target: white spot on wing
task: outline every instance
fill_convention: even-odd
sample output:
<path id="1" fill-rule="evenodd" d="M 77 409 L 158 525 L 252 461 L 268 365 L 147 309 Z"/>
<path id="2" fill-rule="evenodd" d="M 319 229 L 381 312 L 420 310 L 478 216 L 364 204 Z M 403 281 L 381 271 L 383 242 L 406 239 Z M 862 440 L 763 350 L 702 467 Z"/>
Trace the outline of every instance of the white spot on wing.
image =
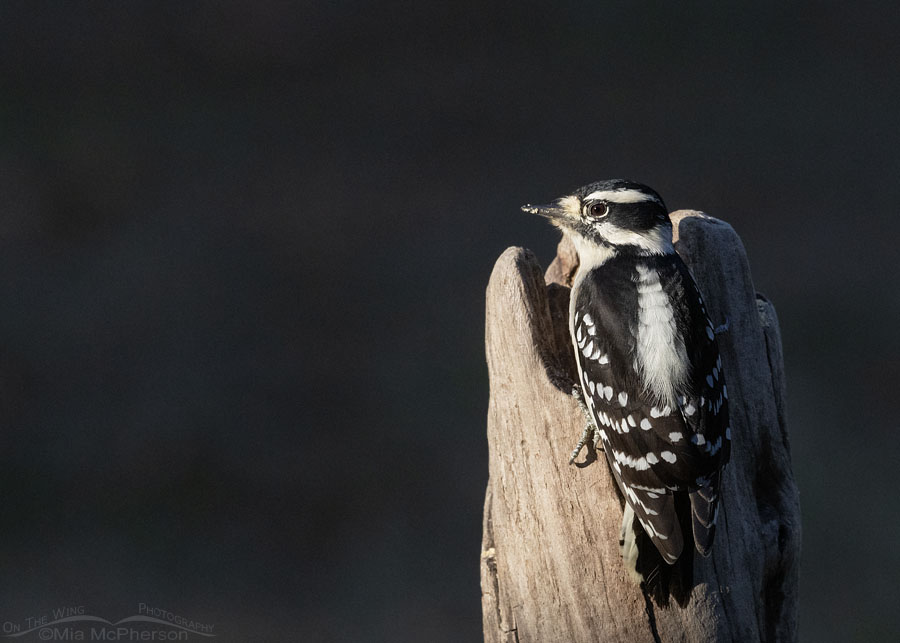
<path id="1" fill-rule="evenodd" d="M 674 463 L 677 459 L 676 455 L 669 451 L 663 451 L 659 454 L 664 460 L 670 463 Z"/>
<path id="2" fill-rule="evenodd" d="M 624 407 L 627 404 L 628 396 L 626 392 L 620 392 L 618 395 L 618 400 L 620 405 Z"/>
<path id="3" fill-rule="evenodd" d="M 671 432 L 668 437 L 670 441 L 675 442 L 680 441 L 684 435 L 680 432 Z"/>
<path id="4" fill-rule="evenodd" d="M 630 487 L 634 489 L 649 492 L 653 492 L 659 494 L 664 494 L 667 490 L 663 487 L 658 488 L 646 486 L 638 484 L 631 484 Z"/>
<path id="5" fill-rule="evenodd" d="M 649 465 L 646 458 L 643 457 L 636 459 L 631 456 L 613 449 L 613 456 L 615 461 L 631 468 L 641 471 L 649 469 Z M 625 490 L 630 490 L 627 486 Z M 632 490 L 631 494 L 635 493 Z"/>
<path id="6" fill-rule="evenodd" d="M 643 430 L 649 430 L 653 427 L 647 418 L 643 418 L 641 421 L 640 426 Z"/>

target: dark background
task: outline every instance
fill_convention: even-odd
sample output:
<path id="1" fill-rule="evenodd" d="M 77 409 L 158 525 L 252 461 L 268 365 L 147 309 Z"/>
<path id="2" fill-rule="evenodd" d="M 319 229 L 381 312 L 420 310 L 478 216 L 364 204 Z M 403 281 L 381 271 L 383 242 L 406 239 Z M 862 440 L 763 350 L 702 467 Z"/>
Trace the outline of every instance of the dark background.
<path id="1" fill-rule="evenodd" d="M 662 193 L 670 209 L 698 208 L 731 222 L 745 242 L 758 288 L 776 302 L 785 345 L 793 457 L 804 517 L 800 636 L 806 641 L 896 641 L 900 630 L 897 467 L 898 292 L 896 205 L 900 196 L 900 16 L 892 3 L 746 3 L 743 8 L 694 3 L 475 3 L 5 3 L 0 4 L 0 405 L 0 621 L 17 621 L 61 605 L 85 605 L 88 612 L 116 621 L 144 602 L 215 624 L 221 640 L 376 641 L 475 641 L 481 633 L 478 561 L 487 466 L 483 295 L 494 260 L 509 245 L 527 245 L 548 263 L 558 238 L 552 229 L 518 211 L 521 203 L 547 201 L 596 178 L 626 177 L 646 182 Z"/>

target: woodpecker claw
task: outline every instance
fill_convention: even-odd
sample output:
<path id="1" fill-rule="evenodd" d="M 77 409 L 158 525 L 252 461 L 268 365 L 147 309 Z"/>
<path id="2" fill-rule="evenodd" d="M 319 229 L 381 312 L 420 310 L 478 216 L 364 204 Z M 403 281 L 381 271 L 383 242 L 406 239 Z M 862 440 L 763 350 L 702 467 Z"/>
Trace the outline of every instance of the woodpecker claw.
<path id="1" fill-rule="evenodd" d="M 568 464 L 573 464 L 575 460 L 588 441 L 592 439 L 592 445 L 595 451 L 600 450 L 599 444 L 601 439 L 599 430 L 590 423 L 588 423 L 585 427 L 579 440 L 571 454 Z"/>

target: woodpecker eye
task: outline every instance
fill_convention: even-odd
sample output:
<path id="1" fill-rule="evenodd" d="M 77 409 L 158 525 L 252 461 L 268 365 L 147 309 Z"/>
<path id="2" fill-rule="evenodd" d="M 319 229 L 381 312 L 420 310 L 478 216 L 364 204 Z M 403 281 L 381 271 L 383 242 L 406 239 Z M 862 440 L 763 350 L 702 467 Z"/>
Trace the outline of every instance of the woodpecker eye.
<path id="1" fill-rule="evenodd" d="M 601 217 L 607 215 L 609 211 L 608 204 L 602 202 L 598 202 L 593 204 L 589 206 L 589 211 L 590 215 L 597 217 Z"/>

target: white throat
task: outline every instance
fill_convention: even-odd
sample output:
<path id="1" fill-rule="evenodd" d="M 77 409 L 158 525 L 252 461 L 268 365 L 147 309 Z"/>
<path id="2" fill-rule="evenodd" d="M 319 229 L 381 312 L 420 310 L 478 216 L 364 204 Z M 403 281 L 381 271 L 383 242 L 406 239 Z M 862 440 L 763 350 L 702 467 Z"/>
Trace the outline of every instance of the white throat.
<path id="1" fill-rule="evenodd" d="M 579 267 L 577 273 L 587 272 L 594 268 L 598 267 L 617 254 L 614 248 L 607 246 L 595 244 L 591 241 L 584 239 L 581 235 L 564 230 L 565 234 L 569 237 L 576 249 L 579 257 Z"/>

